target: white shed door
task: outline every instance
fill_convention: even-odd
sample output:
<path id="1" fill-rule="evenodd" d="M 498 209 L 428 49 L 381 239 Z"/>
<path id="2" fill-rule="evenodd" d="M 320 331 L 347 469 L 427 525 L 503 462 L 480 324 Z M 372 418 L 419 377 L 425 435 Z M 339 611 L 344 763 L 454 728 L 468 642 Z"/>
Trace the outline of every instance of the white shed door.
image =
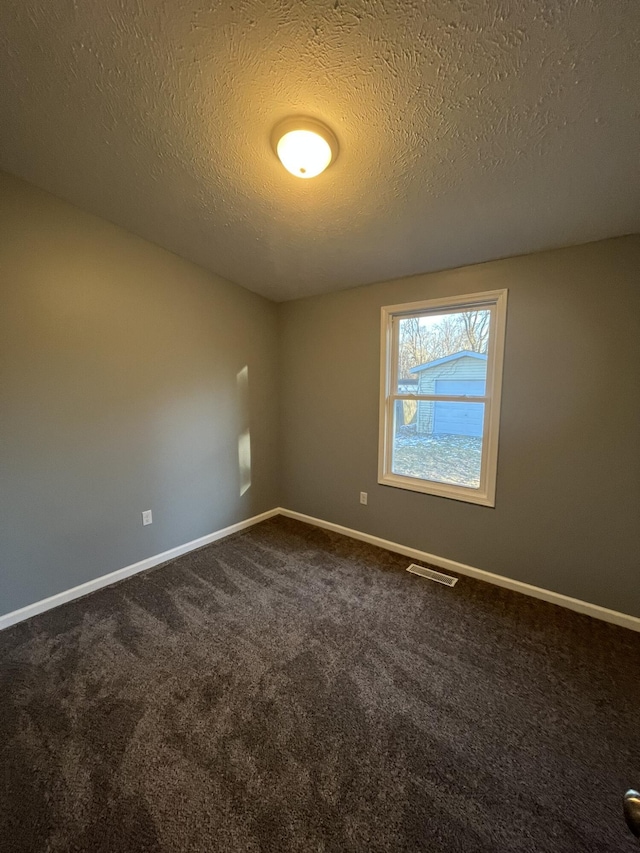
<path id="1" fill-rule="evenodd" d="M 483 428 L 484 404 L 444 401 L 435 403 L 434 410 L 434 433 L 481 437 Z M 435 384 L 435 393 L 445 395 L 485 395 L 485 380 L 437 380 Z"/>

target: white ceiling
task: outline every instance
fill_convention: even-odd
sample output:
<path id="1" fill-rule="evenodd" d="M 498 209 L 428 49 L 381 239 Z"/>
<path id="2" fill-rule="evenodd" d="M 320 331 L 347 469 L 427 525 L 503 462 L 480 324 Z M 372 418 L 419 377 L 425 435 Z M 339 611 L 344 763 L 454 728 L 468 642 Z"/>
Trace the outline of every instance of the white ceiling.
<path id="1" fill-rule="evenodd" d="M 0 14 L 0 166 L 44 188 L 251 289 L 278 300 L 640 230 L 640 2 L 636 0 L 164 0 L 4 0 Z M 333 128 L 342 145 L 338 161 L 317 179 L 304 181 L 287 174 L 269 148 L 270 130 L 281 118 L 298 113 L 319 117 Z"/>

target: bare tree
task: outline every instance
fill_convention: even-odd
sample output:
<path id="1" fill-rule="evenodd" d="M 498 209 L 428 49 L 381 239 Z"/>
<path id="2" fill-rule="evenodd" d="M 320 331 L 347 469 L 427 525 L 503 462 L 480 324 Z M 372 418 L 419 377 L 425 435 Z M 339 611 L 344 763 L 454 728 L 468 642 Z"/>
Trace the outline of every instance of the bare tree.
<path id="1" fill-rule="evenodd" d="M 398 374 L 401 379 L 409 378 L 411 368 L 465 350 L 481 353 L 487 352 L 490 323 L 490 312 L 485 310 L 461 311 L 443 315 L 437 323 L 427 325 L 418 317 L 402 318 L 399 327 L 399 355 Z"/>
<path id="2" fill-rule="evenodd" d="M 469 344 L 468 349 L 474 352 L 481 353 L 487 353 L 490 319 L 490 312 L 486 310 L 468 311 L 456 316 L 461 317 L 464 326 L 467 339 Z"/>
<path id="3" fill-rule="evenodd" d="M 427 355 L 427 330 L 421 325 L 418 317 L 405 318 L 400 322 L 399 359 L 399 377 L 408 379 L 410 369 L 415 366 L 424 362 Z"/>

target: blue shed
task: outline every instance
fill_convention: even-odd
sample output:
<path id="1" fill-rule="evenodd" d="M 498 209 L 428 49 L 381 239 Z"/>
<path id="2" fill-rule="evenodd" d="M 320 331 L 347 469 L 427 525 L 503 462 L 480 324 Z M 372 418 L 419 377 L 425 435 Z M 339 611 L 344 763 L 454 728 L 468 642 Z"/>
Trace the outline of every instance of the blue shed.
<path id="1" fill-rule="evenodd" d="M 470 351 L 461 351 L 457 353 L 411 368 L 410 373 L 418 377 L 417 394 L 459 396 L 476 396 L 485 394 L 486 384 L 487 355 Z M 480 404 L 449 401 L 422 401 L 418 403 L 417 424 L 417 432 L 421 434 L 458 435 L 476 437 L 482 436 L 484 412 L 484 405 Z"/>

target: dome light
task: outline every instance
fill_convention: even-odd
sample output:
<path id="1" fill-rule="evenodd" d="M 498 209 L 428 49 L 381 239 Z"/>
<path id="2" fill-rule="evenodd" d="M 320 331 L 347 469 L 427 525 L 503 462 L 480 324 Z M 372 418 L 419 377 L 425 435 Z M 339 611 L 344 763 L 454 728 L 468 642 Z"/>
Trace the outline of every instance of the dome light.
<path id="1" fill-rule="evenodd" d="M 325 170 L 338 156 L 338 142 L 332 131 L 322 123 L 313 119 L 300 117 L 287 119 L 276 126 L 272 134 L 272 145 L 283 166 L 294 176 L 305 179 L 315 177 Z"/>

